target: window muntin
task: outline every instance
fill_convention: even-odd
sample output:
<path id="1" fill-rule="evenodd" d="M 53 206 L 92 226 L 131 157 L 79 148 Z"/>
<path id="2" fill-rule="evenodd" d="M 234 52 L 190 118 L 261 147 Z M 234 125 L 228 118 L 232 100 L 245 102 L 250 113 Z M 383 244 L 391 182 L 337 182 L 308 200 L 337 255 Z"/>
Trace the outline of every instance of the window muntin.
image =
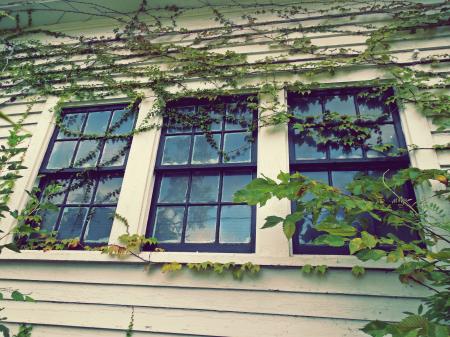
<path id="1" fill-rule="evenodd" d="M 116 105 L 87 108 L 66 109 L 62 112 L 61 127 L 56 127 L 39 173 L 41 177 L 39 184 L 41 192 L 53 185 L 59 185 L 58 191 L 50 195 L 43 193 L 42 200 L 56 205 L 56 209 L 48 209 L 41 212 L 42 219 L 40 227 L 48 232 L 57 231 L 56 239 L 69 239 L 78 238 L 82 243 L 92 245 L 106 244 L 108 241 L 117 204 L 128 154 L 132 139 L 131 134 L 135 124 L 136 114 L 134 109 L 128 109 L 126 105 Z"/>
<path id="2" fill-rule="evenodd" d="M 356 90 L 338 90 L 318 91 L 308 95 L 300 96 L 296 94 L 288 94 L 288 104 L 291 112 L 294 117 L 289 129 L 290 168 L 292 172 L 299 172 L 308 177 L 338 188 L 345 193 L 345 186 L 360 174 L 379 175 L 389 169 L 392 173 L 398 169 L 409 167 L 409 159 L 407 155 L 393 152 L 399 148 L 405 148 L 405 141 L 402 134 L 398 112 L 395 105 L 387 103 L 390 92 L 377 96 L 363 95 L 371 90 L 354 89 Z M 296 121 L 310 123 L 313 127 L 319 128 L 322 120 L 328 112 L 349 116 L 350 120 L 363 125 L 371 126 L 375 132 L 360 147 L 344 149 L 335 145 L 333 141 L 338 135 L 326 132 L 322 133 L 332 141 L 323 146 L 317 144 L 316 139 L 306 132 L 296 130 L 294 126 Z M 347 254 L 349 249 L 313 245 L 312 241 L 321 234 L 312 228 L 312 217 L 307 217 L 299 222 L 296 232 L 293 237 L 293 245 L 294 253 L 339 254 Z M 384 235 L 387 230 L 394 231 L 382 226 L 369 216 L 364 223 L 364 229 L 377 235 Z M 390 149 L 384 152 L 372 150 L 372 145 L 382 145 L 388 143 L 393 145 Z M 412 238 L 411 232 L 395 231 L 396 235 L 407 240 Z M 406 186 L 402 192 L 405 197 L 413 196 L 413 191 L 410 186 Z M 357 221 L 353 224 L 360 227 L 363 225 Z M 343 217 L 343 214 L 337 214 L 337 218 Z M 318 217 L 326 217 L 325 213 Z"/>
<path id="3" fill-rule="evenodd" d="M 229 99 L 208 103 L 198 102 L 172 107 L 188 119 L 193 116 L 192 127 L 167 120 L 162 131 L 156 167 L 156 179 L 147 235 L 157 237 L 160 247 L 170 250 L 189 251 L 253 252 L 254 248 L 255 214 L 254 208 L 244 204 L 233 203 L 232 198 L 233 193 L 242 188 L 255 177 L 256 169 L 256 131 L 253 131 L 254 112 L 247 108 L 245 99 Z M 202 120 L 210 123 L 207 128 L 199 126 Z"/>

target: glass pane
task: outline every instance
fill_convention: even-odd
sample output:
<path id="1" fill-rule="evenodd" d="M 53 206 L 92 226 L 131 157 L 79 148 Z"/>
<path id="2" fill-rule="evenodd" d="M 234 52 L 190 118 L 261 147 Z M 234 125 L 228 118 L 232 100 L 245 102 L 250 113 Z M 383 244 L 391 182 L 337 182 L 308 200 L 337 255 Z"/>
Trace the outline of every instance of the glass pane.
<path id="1" fill-rule="evenodd" d="M 47 165 L 47 169 L 56 169 L 65 168 L 69 167 L 71 162 L 76 145 L 77 141 L 64 141 L 62 142 L 55 142 L 50 156 Z"/>
<path id="2" fill-rule="evenodd" d="M 113 112 L 113 114 L 109 129 L 111 133 L 117 135 L 122 134 L 126 134 L 131 132 L 133 128 L 135 116 L 135 113 L 129 110 L 117 110 Z"/>
<path id="3" fill-rule="evenodd" d="M 363 97 L 357 96 L 358 107 L 361 116 L 365 118 L 373 119 L 377 119 L 384 115 L 386 119 L 390 119 L 390 114 L 388 108 L 382 100 L 382 97 Z"/>
<path id="4" fill-rule="evenodd" d="M 386 125 L 381 125 L 380 128 L 381 134 L 373 133 L 371 137 L 366 142 L 369 147 L 380 145 L 389 145 L 393 146 L 388 150 L 383 152 L 382 151 L 370 150 L 367 151 L 367 158 L 382 157 L 386 156 L 390 152 L 394 151 L 398 149 L 399 145 L 397 137 L 394 126 L 391 124 Z"/>
<path id="5" fill-rule="evenodd" d="M 64 200 L 65 195 L 67 191 L 70 181 L 69 179 L 58 179 L 60 180 L 50 181 L 48 182 L 43 190 L 42 202 L 48 202 L 54 204 L 58 204 L 63 202 Z"/>
<path id="6" fill-rule="evenodd" d="M 67 198 L 67 203 L 90 203 L 94 187 L 94 181 L 90 180 L 73 180 L 70 187 L 70 191 Z"/>
<path id="7" fill-rule="evenodd" d="M 356 111 L 354 102 L 353 95 L 340 95 L 338 96 L 331 96 L 326 98 L 325 103 L 325 111 L 336 112 L 342 115 L 356 115 Z"/>
<path id="8" fill-rule="evenodd" d="M 334 148 L 330 148 L 330 158 L 335 159 L 341 159 L 358 158 L 362 158 L 363 156 L 362 149 L 360 148 L 353 149 L 355 148 L 353 148 L 349 150 L 345 150 L 341 147 L 340 147 L 336 149 Z"/>
<path id="9" fill-rule="evenodd" d="M 217 214 L 217 206 L 190 206 L 188 212 L 187 222 L 186 229 L 186 236 L 185 241 L 188 243 L 210 243 L 215 241 L 216 224 Z"/>
<path id="10" fill-rule="evenodd" d="M 294 130 L 295 135 L 294 142 L 295 160 L 322 159 L 326 159 L 326 149 L 324 148 L 319 149 L 316 142 L 313 137 L 300 135 L 297 130 Z"/>
<path id="11" fill-rule="evenodd" d="M 213 134 L 212 137 L 213 144 L 208 143 L 206 136 L 202 135 L 198 135 L 194 136 L 194 147 L 193 151 L 192 164 L 209 164 L 218 163 L 219 157 L 218 150 L 212 146 L 220 147 L 220 142 L 221 134 Z"/>
<path id="12" fill-rule="evenodd" d="M 100 151 L 100 142 L 97 140 L 85 140 L 80 142 L 74 162 L 73 167 L 91 167 L 96 166 Z"/>
<path id="13" fill-rule="evenodd" d="M 176 206 L 178 207 L 158 207 L 156 214 L 153 236 L 157 238 L 159 242 L 166 242 L 179 243 L 181 239 L 183 224 L 184 211 L 184 207 Z"/>
<path id="14" fill-rule="evenodd" d="M 252 176 L 249 172 L 248 174 L 224 174 L 223 178 L 222 197 L 222 202 L 232 202 L 234 193 L 239 190 L 245 187 L 252 180 Z"/>
<path id="15" fill-rule="evenodd" d="M 249 133 L 226 133 L 224 141 L 224 162 L 230 163 L 247 162 L 251 162 L 251 153 L 252 143 L 249 139 L 250 135 Z"/>
<path id="16" fill-rule="evenodd" d="M 314 228 L 313 221 L 313 216 L 310 214 L 304 217 L 298 224 L 299 232 L 299 244 L 311 244 L 313 240 L 324 233 L 318 231 Z M 317 224 L 321 222 L 328 214 L 326 210 L 323 210 L 319 215 L 317 220 Z"/>
<path id="17" fill-rule="evenodd" d="M 86 135 L 95 135 L 100 136 L 104 135 L 105 132 L 107 128 L 111 112 L 109 111 L 102 111 L 100 112 L 95 112 L 89 113 L 85 128 L 83 133 Z"/>
<path id="18" fill-rule="evenodd" d="M 51 209 L 45 209 L 47 210 L 43 210 L 40 212 L 41 218 L 41 222 L 39 226 L 41 230 L 49 232 L 53 231 L 59 215 L 60 209 L 53 210 Z"/>
<path id="19" fill-rule="evenodd" d="M 223 113 L 224 112 L 220 112 L 212 111 L 210 106 L 199 106 L 198 108 L 199 112 L 203 118 L 201 119 L 205 121 L 205 126 L 209 124 L 210 128 L 206 130 L 216 131 L 220 131 L 222 129 Z M 202 131 L 202 128 L 201 128 L 197 126 L 195 129 L 196 132 Z"/>
<path id="20" fill-rule="evenodd" d="M 298 118 L 302 118 L 307 116 L 318 117 L 322 115 L 322 106 L 319 100 L 319 98 L 305 98 L 307 99 L 296 100 L 293 106 L 292 110 L 292 114 L 293 114 Z"/>
<path id="21" fill-rule="evenodd" d="M 249 243 L 251 239 L 250 237 L 251 223 L 251 207 L 246 205 L 236 205 L 232 206 L 222 206 L 221 210 L 220 225 L 219 241 L 222 243 Z"/>
<path id="22" fill-rule="evenodd" d="M 191 125 L 191 121 L 192 122 L 190 118 L 187 118 L 176 122 L 174 121 L 170 121 L 168 126 L 167 131 L 168 134 L 177 133 L 192 132 L 192 127 L 186 125 Z M 176 117 L 180 118 L 182 116 L 187 116 L 187 117 L 191 116 L 195 114 L 195 106 L 189 106 L 185 107 L 180 107 L 175 109 L 176 113 Z"/>
<path id="23" fill-rule="evenodd" d="M 125 157 L 128 152 L 130 145 L 129 140 L 125 140 L 121 139 L 120 140 L 114 139 L 110 139 L 106 141 L 104 148 L 100 164 L 103 166 L 122 166 L 125 161 Z"/>
<path id="24" fill-rule="evenodd" d="M 242 103 L 233 103 L 227 105 L 226 122 L 225 126 L 225 130 L 233 130 L 248 129 L 249 126 L 251 126 L 253 118 L 252 113 L 247 107 L 247 105 Z"/>
<path id="25" fill-rule="evenodd" d="M 191 140 L 191 136 L 172 136 L 168 137 L 165 137 L 165 141 L 162 159 L 162 165 L 180 165 L 187 164 L 189 159 L 189 153 Z"/>
<path id="26" fill-rule="evenodd" d="M 98 185 L 95 198 L 95 203 L 117 203 L 120 193 L 123 177 L 109 177 L 101 180 Z"/>
<path id="27" fill-rule="evenodd" d="M 198 176 L 194 175 L 192 178 L 190 197 L 190 202 L 194 203 L 197 202 L 213 202 L 217 201 L 219 188 L 219 175 L 206 175 Z"/>
<path id="28" fill-rule="evenodd" d="M 160 194 L 159 192 L 158 202 L 165 203 L 183 203 L 186 201 L 186 197 L 188 185 L 189 177 L 187 176 L 164 176 L 161 181 Z"/>
<path id="29" fill-rule="evenodd" d="M 110 235 L 112 225 L 114 218 L 115 211 L 115 207 L 96 207 L 91 210 L 84 238 L 85 243 L 107 243 Z"/>
<path id="30" fill-rule="evenodd" d="M 352 182 L 355 177 L 358 173 L 361 173 L 361 171 L 332 171 L 332 186 L 336 187 L 337 188 L 341 191 L 347 194 L 348 194 L 348 192 L 345 187 L 351 182 Z"/>
<path id="31" fill-rule="evenodd" d="M 88 208 L 82 207 L 84 208 L 76 207 L 65 207 L 62 216 L 58 230 L 57 239 L 69 239 L 76 238 L 80 236 L 82 227 L 84 223 L 87 213 Z"/>
<path id="32" fill-rule="evenodd" d="M 74 114 L 69 114 L 65 115 L 62 119 L 61 126 L 58 134 L 57 139 L 61 139 L 78 138 L 80 134 L 83 123 L 86 117 L 86 113 L 76 113 Z"/>

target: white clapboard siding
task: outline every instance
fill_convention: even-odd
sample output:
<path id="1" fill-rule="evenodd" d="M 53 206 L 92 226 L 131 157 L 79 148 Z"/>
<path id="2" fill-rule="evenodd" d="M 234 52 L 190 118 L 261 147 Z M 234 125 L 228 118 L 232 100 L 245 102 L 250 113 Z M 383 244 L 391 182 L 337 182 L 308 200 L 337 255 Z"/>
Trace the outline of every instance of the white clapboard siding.
<path id="1" fill-rule="evenodd" d="M 372 319 L 387 320 L 400 320 L 405 307 L 415 308 L 420 304 L 420 300 L 412 298 L 408 299 L 402 299 L 386 297 L 373 297 L 369 303 L 366 296 L 356 295 L 342 295 L 292 292 L 273 292 L 269 290 L 242 290 L 199 288 L 186 288 L 145 286 L 80 284 L 49 282 L 37 282 L 0 281 L 0 288 L 8 288 L 16 289 L 29 294 L 38 302 L 44 302 L 98 304 L 123 305 L 145 307 L 168 308 L 237 312 L 248 312 L 264 314 L 306 316 L 333 318 L 368 320 Z M 111 294 L 120 294 L 120 296 L 111 296 Z M 330 307 L 331 302 L 334 307 Z"/>
<path id="2" fill-rule="evenodd" d="M 238 337 L 261 336 L 267 337 L 280 336 L 294 336 L 303 331 L 307 331 L 309 337 L 345 337 L 364 336 L 357 330 L 364 325 L 365 321 L 333 319 L 280 315 L 265 315 L 259 314 L 196 310 L 148 308 L 139 307 L 134 309 L 134 330 L 164 333 L 187 334 L 214 336 L 234 336 Z M 124 330 L 128 327 L 132 310 L 128 307 L 105 305 L 91 305 L 67 303 L 22 303 L 11 301 L 5 303 L 5 310 L 8 314 L 8 320 L 15 323 L 22 322 L 24 318 L 24 312 L 27 312 L 27 321 L 32 324 L 40 324 L 61 326 L 94 327 L 105 329 Z"/>

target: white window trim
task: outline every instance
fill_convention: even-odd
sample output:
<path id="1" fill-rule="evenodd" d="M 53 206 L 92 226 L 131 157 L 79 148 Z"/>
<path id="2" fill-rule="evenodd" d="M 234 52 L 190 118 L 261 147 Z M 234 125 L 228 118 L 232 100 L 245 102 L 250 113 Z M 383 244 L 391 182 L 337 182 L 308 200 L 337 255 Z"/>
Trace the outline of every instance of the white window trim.
<path id="1" fill-rule="evenodd" d="M 255 253 L 208 253 L 186 252 L 140 252 L 139 257 L 150 262 L 161 263 L 167 262 L 196 263 L 207 261 L 223 263 L 232 262 L 239 264 L 249 262 L 256 264 L 270 266 L 286 266 L 295 267 L 307 264 L 317 265 L 322 264 L 338 268 L 350 268 L 355 265 L 360 265 L 370 269 L 394 269 L 397 264 L 375 261 L 361 262 L 355 256 L 337 255 L 292 255 L 292 248 L 290 243 L 284 236 L 281 226 L 268 229 L 261 229 L 265 217 L 269 215 L 285 216 L 290 213 L 290 201 L 272 199 L 263 207 L 257 207 Z M 145 235 L 154 181 L 154 170 L 160 135 L 160 130 L 153 129 L 135 135 L 130 150 L 116 213 L 125 216 L 129 224 L 128 233 L 133 234 Z M 11 203 L 18 209 L 24 208 L 28 196 L 24 191 L 33 187 L 50 139 L 55 127 L 55 117 L 52 109 L 59 98 L 51 96 L 47 99 L 42 114 L 25 155 L 23 177 L 17 181 Z M 257 175 L 264 174 L 274 179 L 280 171 L 289 172 L 288 125 L 265 127 L 258 131 L 258 144 Z M 76 261 L 95 262 L 146 263 L 137 257 L 131 256 L 118 258 L 96 251 L 24 251 L 16 253 L 5 249 L 0 256 L 0 260 Z M 430 127 L 426 119 L 412 105 L 400 110 L 401 125 L 407 143 L 427 147 L 432 143 Z M 422 168 L 440 168 L 435 151 L 425 150 L 418 150 L 410 154 L 411 166 Z M 146 90 L 138 111 L 137 126 L 147 117 L 156 99 L 150 90 Z M 119 103 L 130 103 L 125 96 L 101 101 L 75 102 L 66 103 L 66 107 L 99 105 Z M 109 244 L 118 244 L 118 237 L 127 231 L 121 220 L 115 219 L 112 226 Z M 287 104 L 286 90 L 279 90 L 278 99 L 286 108 Z M 270 105 L 270 98 L 263 96 L 260 100 L 260 108 Z M 14 219 L 8 218 L 3 228 L 10 229 L 14 226 Z M 12 242 L 11 235 L 1 243 Z M 156 119 L 150 123 L 159 121 Z"/>

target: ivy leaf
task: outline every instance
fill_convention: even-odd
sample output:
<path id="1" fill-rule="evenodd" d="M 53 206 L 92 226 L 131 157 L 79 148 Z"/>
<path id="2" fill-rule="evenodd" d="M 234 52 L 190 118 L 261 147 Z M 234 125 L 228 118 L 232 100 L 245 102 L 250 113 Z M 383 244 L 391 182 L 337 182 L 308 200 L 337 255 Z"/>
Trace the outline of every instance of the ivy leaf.
<path id="1" fill-rule="evenodd" d="M 360 250 L 363 249 L 363 243 L 361 238 L 355 238 L 350 241 L 349 246 L 350 254 L 354 254 Z"/>
<path id="2" fill-rule="evenodd" d="M 21 293 L 18 291 L 16 290 L 11 293 L 11 298 L 15 301 L 25 301 L 25 296 Z"/>
<path id="3" fill-rule="evenodd" d="M 366 333 L 373 337 L 382 337 L 384 336 L 389 332 L 387 331 L 388 323 L 376 320 L 371 322 L 370 322 L 363 327 L 365 328 L 361 329 L 361 330 Z"/>
<path id="4" fill-rule="evenodd" d="M 273 227 L 284 220 L 283 218 L 276 216 L 269 216 L 264 220 L 266 220 L 265 224 L 261 227 L 262 229 L 267 228 Z"/>
<path id="5" fill-rule="evenodd" d="M 352 273 L 355 277 L 359 277 L 364 275 L 365 273 L 365 268 L 361 266 L 356 265 L 352 267 Z"/>
<path id="6" fill-rule="evenodd" d="M 294 212 L 286 217 L 283 222 L 283 231 L 287 239 L 291 239 L 295 232 L 296 228 L 296 224 L 299 220 L 303 218 L 303 214 L 299 212 Z"/>
<path id="7" fill-rule="evenodd" d="M 321 223 L 315 226 L 316 229 L 320 231 L 324 231 L 330 234 L 337 236 L 354 236 L 356 233 L 356 229 L 352 226 L 344 224 L 333 223 L 325 222 L 326 223 Z"/>
<path id="8" fill-rule="evenodd" d="M 3 334 L 3 337 L 10 337 L 10 333 L 8 328 L 5 325 L 1 324 L 0 325 L 0 332 L 4 333 Z"/>
<path id="9" fill-rule="evenodd" d="M 304 265 L 301 269 L 302 272 L 306 274 L 310 274 L 312 272 L 313 268 L 313 266 L 309 264 L 305 264 L 307 265 Z"/>
<path id="10" fill-rule="evenodd" d="M 323 275 L 327 272 L 328 268 L 326 265 L 319 265 L 317 266 L 316 266 L 314 270 L 317 274 L 322 275 Z"/>
<path id="11" fill-rule="evenodd" d="M 362 243 L 363 243 L 365 247 L 369 248 L 373 248 L 375 247 L 377 243 L 377 239 L 372 235 L 369 233 L 365 231 L 362 231 L 361 234 Z"/>
<path id="12" fill-rule="evenodd" d="M 345 245 L 345 239 L 340 236 L 334 235 L 324 234 L 314 239 L 313 243 L 317 245 L 325 245 L 335 247 L 341 247 Z"/>
<path id="13" fill-rule="evenodd" d="M 371 260 L 375 261 L 379 260 L 386 255 L 386 252 L 382 250 L 378 249 L 364 249 L 356 254 L 357 257 L 362 261 L 366 261 Z"/>

